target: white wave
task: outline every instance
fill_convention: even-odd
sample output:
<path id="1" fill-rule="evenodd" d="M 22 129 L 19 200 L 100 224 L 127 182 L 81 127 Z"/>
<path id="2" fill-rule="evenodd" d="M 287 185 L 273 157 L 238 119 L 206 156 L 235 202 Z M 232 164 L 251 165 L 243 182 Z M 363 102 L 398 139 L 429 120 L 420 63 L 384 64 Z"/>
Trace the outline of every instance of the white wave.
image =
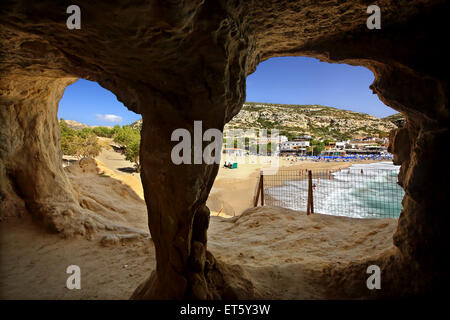
<path id="1" fill-rule="evenodd" d="M 324 179 L 314 178 L 312 183 L 316 186 L 314 192 L 314 206 L 315 212 L 327 214 L 360 218 L 367 217 L 398 216 L 401 209 L 401 202 L 404 192 L 397 184 L 397 178 L 399 167 L 394 165 L 390 161 L 370 164 L 357 164 L 333 173 L 333 179 Z M 279 186 L 266 189 L 266 193 L 276 200 L 276 205 L 296 210 L 306 210 L 308 187 L 307 180 L 299 181 L 286 181 L 283 186 Z"/>

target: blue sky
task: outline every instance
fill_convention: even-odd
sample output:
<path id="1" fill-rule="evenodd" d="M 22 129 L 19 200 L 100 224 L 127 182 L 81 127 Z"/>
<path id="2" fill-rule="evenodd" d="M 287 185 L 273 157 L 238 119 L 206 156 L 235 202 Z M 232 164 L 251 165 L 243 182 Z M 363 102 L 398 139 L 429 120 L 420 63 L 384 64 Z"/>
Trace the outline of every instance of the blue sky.
<path id="1" fill-rule="evenodd" d="M 73 120 L 90 125 L 101 125 L 106 126 L 123 125 L 131 123 L 141 118 L 140 115 L 128 110 L 121 102 L 119 102 L 114 94 L 100 86 L 98 83 L 82 79 L 80 79 L 73 84 L 67 87 L 59 104 L 58 114 L 58 118 L 63 118 L 67 120 Z"/>
<path id="2" fill-rule="evenodd" d="M 373 72 L 363 67 L 357 67 L 344 64 L 331 64 L 314 58 L 300 57 L 280 57 L 267 60 L 258 65 L 256 71 L 247 77 L 247 102 L 263 102 L 293 104 L 316 104 L 348 110 L 366 113 L 379 117 L 384 117 L 398 112 L 383 104 L 369 88 L 374 79 Z"/>
<path id="3" fill-rule="evenodd" d="M 259 64 L 255 72 L 247 77 L 247 101 L 256 102 L 295 104 L 318 104 L 348 110 L 367 113 L 379 117 L 384 117 L 396 113 L 396 111 L 386 106 L 373 94 L 369 88 L 374 79 L 372 72 L 363 67 L 356 67 L 343 64 L 330 64 L 313 58 L 299 57 L 273 58 Z M 129 124 L 141 118 L 138 114 L 131 112 L 120 102 L 116 99 L 115 95 L 94 82 L 81 79 L 67 87 L 59 105 L 58 118 L 70 119 L 89 125 L 102 125 L 109 126 Z"/>

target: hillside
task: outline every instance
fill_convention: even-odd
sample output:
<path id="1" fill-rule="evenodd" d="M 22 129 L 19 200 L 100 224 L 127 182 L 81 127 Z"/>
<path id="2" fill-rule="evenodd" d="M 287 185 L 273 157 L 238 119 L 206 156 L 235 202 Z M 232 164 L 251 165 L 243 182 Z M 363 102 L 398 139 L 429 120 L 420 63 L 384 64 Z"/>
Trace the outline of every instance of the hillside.
<path id="1" fill-rule="evenodd" d="M 79 122 L 73 120 L 69 120 L 61 119 L 61 121 L 63 121 L 67 124 L 69 128 L 77 130 L 81 130 L 85 128 L 89 128 L 89 126 L 83 123 L 79 123 Z"/>
<path id="2" fill-rule="evenodd" d="M 349 111 L 318 105 L 291 105 L 260 103 L 245 103 L 239 114 L 234 117 L 225 127 L 225 129 L 276 129 L 280 130 L 280 134 L 297 135 L 307 134 L 316 139 L 334 139 L 339 140 L 369 136 L 386 137 L 391 130 L 397 128 L 392 122 L 385 120 L 366 114 Z"/>
<path id="3" fill-rule="evenodd" d="M 382 120 L 391 121 L 395 121 L 405 119 L 404 115 L 400 113 L 398 113 L 382 118 Z"/>
<path id="4" fill-rule="evenodd" d="M 129 126 L 133 129 L 136 129 L 141 130 L 142 128 L 142 119 L 140 119 L 134 122 L 129 125 L 127 126 Z"/>
<path id="5" fill-rule="evenodd" d="M 406 119 L 404 115 L 400 113 L 396 113 L 396 114 L 383 118 L 382 119 L 382 120 L 391 122 L 397 126 L 398 127 L 403 127 L 405 123 Z"/>
<path id="6" fill-rule="evenodd" d="M 81 123 L 73 120 L 69 120 L 61 119 L 61 121 L 63 121 L 67 124 L 69 128 L 76 130 L 81 130 L 87 128 L 91 128 L 91 129 L 99 127 L 112 128 L 114 127 L 110 126 L 91 126 L 84 124 L 86 123 Z"/>
<path id="7" fill-rule="evenodd" d="M 381 119 L 375 117 L 367 114 L 318 105 L 292 105 L 261 103 L 245 103 L 239 113 L 225 126 L 225 130 L 234 129 L 278 129 L 281 134 L 292 136 L 307 134 L 312 136 L 315 139 L 325 139 L 344 140 L 354 138 L 359 138 L 368 136 L 387 137 L 390 131 L 396 128 L 395 122 L 404 118 L 401 114 L 394 115 Z M 141 129 L 142 125 L 142 119 L 128 125 L 134 129 Z"/>

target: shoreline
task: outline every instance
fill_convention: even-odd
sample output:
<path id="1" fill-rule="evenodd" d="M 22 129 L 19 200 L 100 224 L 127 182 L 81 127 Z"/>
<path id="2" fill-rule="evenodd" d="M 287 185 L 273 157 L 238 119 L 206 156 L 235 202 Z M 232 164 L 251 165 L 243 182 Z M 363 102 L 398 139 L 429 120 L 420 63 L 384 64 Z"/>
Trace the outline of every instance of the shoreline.
<path id="1" fill-rule="evenodd" d="M 261 157 L 257 163 L 250 163 L 250 161 L 238 163 L 238 169 L 229 169 L 223 167 L 224 159 L 222 161 L 216 178 L 207 201 L 207 206 L 209 207 L 212 216 L 231 217 L 239 215 L 247 209 L 252 208 L 254 204 L 255 191 L 257 187 L 259 176 L 261 170 L 267 170 L 271 165 L 270 160 L 275 161 L 274 157 Z M 294 162 L 289 159 L 284 159 L 280 158 L 278 170 L 277 174 L 284 171 L 301 170 L 330 170 L 334 172 L 340 169 L 344 169 L 356 164 L 364 164 L 386 162 L 386 160 L 360 160 L 348 162 L 307 161 L 298 161 Z M 303 175 L 303 180 L 308 175 Z M 291 179 L 283 179 L 280 183 L 283 181 Z"/>
<path id="2" fill-rule="evenodd" d="M 329 194 L 345 194 L 346 186 L 353 185 L 351 188 L 373 188 L 373 180 L 365 178 L 366 174 L 369 177 L 389 176 L 394 172 L 398 173 L 397 168 L 390 161 L 378 161 L 369 163 L 355 163 L 345 167 L 333 170 L 326 170 L 320 169 L 312 174 L 313 183 L 313 189 L 318 192 L 320 206 L 324 206 L 320 199 L 328 199 Z M 281 175 L 271 178 L 270 175 L 264 177 L 264 206 L 276 206 L 305 212 L 307 204 L 308 184 L 308 174 L 295 175 L 295 171 L 290 175 Z M 364 208 L 371 209 L 370 213 L 361 212 L 356 208 L 351 207 L 357 214 L 356 218 L 368 218 L 372 217 L 385 218 L 395 218 L 399 215 L 400 209 L 396 212 L 397 201 L 401 203 L 398 197 L 397 191 L 392 191 L 388 185 L 389 196 L 388 200 L 385 194 L 380 197 L 389 202 L 386 207 L 386 201 L 382 207 L 377 206 L 371 207 L 371 205 L 363 204 Z M 355 218 L 355 215 L 340 212 L 338 215 L 335 207 L 330 207 L 325 204 L 325 211 L 315 212 L 336 216 L 346 216 Z M 359 195 L 351 192 L 352 196 L 362 201 L 368 201 L 368 195 Z M 348 203 L 344 202 L 333 204 L 338 207 L 344 206 L 348 209 Z M 358 180 L 360 175 L 359 170 L 364 171 L 364 176 L 363 181 Z M 325 182 L 325 195 L 323 189 L 320 193 L 321 182 Z M 352 172 L 352 177 L 357 179 L 346 180 L 346 176 Z M 380 192 L 381 184 L 373 191 Z M 336 180 L 334 172 L 342 178 Z M 371 167 L 371 164 L 381 164 L 381 168 L 377 165 Z M 313 197 L 316 201 L 317 194 Z M 388 183 L 384 179 L 382 183 Z M 302 199 L 299 204 L 298 198 Z M 378 200 L 369 200 L 372 202 Z M 345 186 L 341 185 L 345 182 Z"/>

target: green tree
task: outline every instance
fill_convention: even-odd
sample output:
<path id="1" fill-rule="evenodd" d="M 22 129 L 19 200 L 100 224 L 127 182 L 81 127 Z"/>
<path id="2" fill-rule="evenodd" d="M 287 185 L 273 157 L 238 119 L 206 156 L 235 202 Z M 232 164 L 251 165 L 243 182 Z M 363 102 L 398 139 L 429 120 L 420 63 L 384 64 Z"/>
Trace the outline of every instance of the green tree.
<path id="1" fill-rule="evenodd" d="M 125 154 L 126 160 L 130 161 L 136 164 L 136 172 L 140 172 L 141 167 L 139 159 L 140 147 L 140 136 L 138 136 L 126 146 Z"/>
<path id="2" fill-rule="evenodd" d="M 76 136 L 76 131 L 68 126 L 66 122 L 62 120 L 59 123 L 61 135 L 61 149 L 63 153 L 64 154 L 68 155 L 72 155 L 76 154 L 76 145 L 75 140 L 77 139 Z"/>
<path id="3" fill-rule="evenodd" d="M 125 126 L 116 131 L 114 135 L 113 140 L 118 143 L 122 145 L 126 146 L 129 144 L 138 136 L 140 137 L 140 132 L 137 130 L 135 130 L 130 127 Z"/>
<path id="4" fill-rule="evenodd" d="M 320 153 L 326 148 L 322 145 L 316 145 L 314 146 L 313 147 L 313 155 L 318 156 L 316 155 L 320 155 Z"/>
<path id="5" fill-rule="evenodd" d="M 125 126 L 116 130 L 114 136 L 114 141 L 124 146 L 125 148 L 125 155 L 126 159 L 136 164 L 136 171 L 140 173 L 141 166 L 139 161 L 140 145 L 140 141 L 141 137 L 140 134 L 140 130 L 136 129 L 132 129 L 131 127 Z"/>
<path id="6" fill-rule="evenodd" d="M 311 143 L 312 151 L 313 155 L 318 155 L 325 149 L 325 145 L 324 141 L 314 140 L 312 140 Z"/>

